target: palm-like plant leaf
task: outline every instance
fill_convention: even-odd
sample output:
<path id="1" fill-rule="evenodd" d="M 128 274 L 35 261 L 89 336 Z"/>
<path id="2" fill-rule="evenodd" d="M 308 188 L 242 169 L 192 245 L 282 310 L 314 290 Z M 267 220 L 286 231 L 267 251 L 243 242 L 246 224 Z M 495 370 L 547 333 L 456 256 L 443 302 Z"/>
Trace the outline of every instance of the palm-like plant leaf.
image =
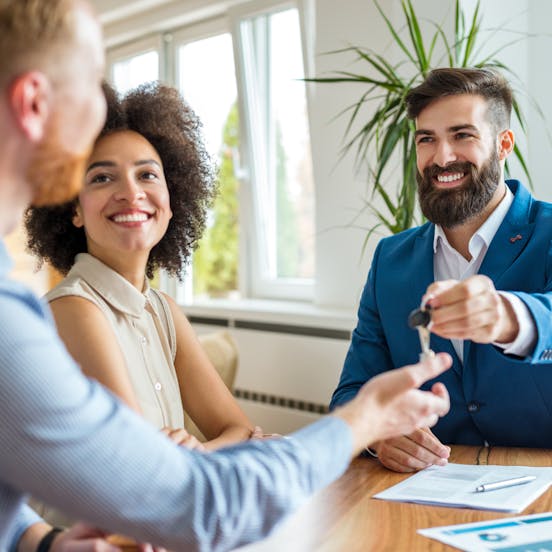
<path id="1" fill-rule="evenodd" d="M 384 228 L 394 233 L 407 229 L 415 223 L 415 209 L 417 190 L 416 150 L 414 140 L 414 124 L 407 118 L 405 98 L 410 89 L 421 82 L 432 68 L 446 64 L 451 67 L 490 67 L 512 74 L 511 70 L 496 57 L 504 47 L 512 46 L 524 38 L 515 38 L 490 54 L 480 58 L 481 28 L 482 17 L 479 0 L 476 4 L 472 15 L 467 22 L 459 0 L 455 0 L 454 19 L 454 41 L 450 40 L 442 26 L 434 21 L 428 21 L 434 30 L 426 45 L 420 23 L 412 0 L 400 0 L 407 39 L 401 36 L 402 31 L 394 26 L 377 0 L 373 1 L 394 43 L 404 55 L 404 59 L 392 65 L 384 56 L 370 49 L 352 46 L 331 53 L 353 53 L 357 62 L 366 64 L 366 74 L 355 71 L 335 71 L 331 77 L 305 79 L 312 82 L 325 83 L 358 83 L 366 88 L 357 102 L 342 111 L 341 115 L 348 112 L 349 116 L 345 132 L 346 140 L 342 149 L 342 155 L 354 150 L 357 167 L 368 165 L 371 193 L 362 211 L 367 210 L 375 216 L 377 222 L 367 230 L 362 250 L 378 229 Z M 396 194 L 389 192 L 390 186 L 384 183 L 392 161 L 397 160 L 397 153 L 402 167 L 399 179 L 391 185 L 397 188 Z M 531 179 L 526 161 L 517 144 L 513 152 L 531 185 Z M 518 102 L 514 100 L 513 113 L 521 128 L 525 132 L 525 120 Z M 369 102 L 376 107 L 366 121 L 358 125 L 364 108 Z M 374 206 L 373 199 L 375 195 L 380 197 L 387 212 L 383 212 Z M 444 52 L 438 65 L 432 64 L 435 51 Z"/>

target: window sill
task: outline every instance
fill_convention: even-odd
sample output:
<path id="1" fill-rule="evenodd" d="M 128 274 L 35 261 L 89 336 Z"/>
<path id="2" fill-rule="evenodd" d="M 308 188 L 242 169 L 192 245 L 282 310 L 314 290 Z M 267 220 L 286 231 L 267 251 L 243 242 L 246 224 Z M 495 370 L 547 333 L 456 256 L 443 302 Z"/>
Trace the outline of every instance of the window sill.
<path id="1" fill-rule="evenodd" d="M 301 302 L 250 299 L 238 300 L 214 299 L 181 304 L 182 309 L 188 317 L 228 320 L 231 327 L 234 321 L 239 320 L 243 321 L 308 327 L 351 332 L 356 323 L 356 316 L 352 309 L 329 308 Z"/>

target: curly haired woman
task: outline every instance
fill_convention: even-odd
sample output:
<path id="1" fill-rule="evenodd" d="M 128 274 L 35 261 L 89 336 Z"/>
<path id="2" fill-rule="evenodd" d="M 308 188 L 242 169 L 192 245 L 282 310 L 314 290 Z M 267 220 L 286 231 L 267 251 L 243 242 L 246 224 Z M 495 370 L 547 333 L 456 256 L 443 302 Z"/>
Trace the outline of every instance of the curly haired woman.
<path id="1" fill-rule="evenodd" d="M 42 259 L 49 262 L 67 277 L 47 295 L 61 338 L 86 375 L 96 379 L 176 441 L 187 446 L 212 449 L 249 438 L 253 427 L 211 365 L 185 316 L 171 298 L 149 287 L 148 280 L 159 267 L 179 277 L 204 227 L 206 210 L 215 192 L 214 174 L 200 134 L 200 123 L 175 89 L 157 84 L 148 84 L 135 89 L 121 99 L 106 85 L 105 90 L 108 106 L 107 120 L 88 160 L 83 189 L 76 200 L 58 207 L 29 209 L 26 218 L 29 249 Z M 184 430 L 184 409 L 208 439 L 204 446 Z"/>

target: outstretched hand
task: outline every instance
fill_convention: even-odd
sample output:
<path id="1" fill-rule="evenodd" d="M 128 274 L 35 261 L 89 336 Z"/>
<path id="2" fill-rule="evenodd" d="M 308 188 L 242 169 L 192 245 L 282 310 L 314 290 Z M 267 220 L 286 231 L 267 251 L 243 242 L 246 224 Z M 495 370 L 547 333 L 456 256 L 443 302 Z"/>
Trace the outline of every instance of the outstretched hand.
<path id="1" fill-rule="evenodd" d="M 424 382 L 433 379 L 451 366 L 452 362 L 451 357 L 445 353 L 440 353 L 433 358 L 417 364 L 389 371 L 374 377 L 363 386 L 356 397 L 333 414 L 345 420 L 350 426 L 353 432 L 354 448 L 354 456 L 370 444 L 393 437 L 412 433 L 417 428 L 430 427 L 436 424 L 439 418 L 447 413 L 450 407 L 448 392 L 442 383 L 435 383 L 429 391 L 422 391 L 418 389 Z"/>

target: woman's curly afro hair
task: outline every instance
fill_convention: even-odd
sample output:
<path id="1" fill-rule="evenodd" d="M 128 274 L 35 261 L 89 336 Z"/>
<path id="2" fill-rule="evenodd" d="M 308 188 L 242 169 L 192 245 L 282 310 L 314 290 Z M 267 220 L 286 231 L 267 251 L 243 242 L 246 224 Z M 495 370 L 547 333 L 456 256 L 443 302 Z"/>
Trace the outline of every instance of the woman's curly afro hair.
<path id="1" fill-rule="evenodd" d="M 162 268 L 181 279 L 185 265 L 204 230 L 207 210 L 213 199 L 216 191 L 215 174 L 211 160 L 205 148 L 201 132 L 201 124 L 192 110 L 183 100 L 176 89 L 156 83 L 149 83 L 136 88 L 120 99 L 116 93 L 109 85 L 103 85 L 107 103 L 107 119 L 98 139 L 111 133 L 126 130 L 132 130 L 144 136 L 153 146 L 161 158 L 170 198 L 170 206 L 173 213 L 166 234 L 151 251 L 146 269 L 147 275 L 150 279 L 157 268 Z M 87 251 L 84 229 L 75 227 L 72 222 L 77 199 L 61 205 L 52 207 L 28 208 L 25 217 L 28 249 L 42 261 L 47 261 L 64 275 L 70 270 L 78 253 Z"/>

